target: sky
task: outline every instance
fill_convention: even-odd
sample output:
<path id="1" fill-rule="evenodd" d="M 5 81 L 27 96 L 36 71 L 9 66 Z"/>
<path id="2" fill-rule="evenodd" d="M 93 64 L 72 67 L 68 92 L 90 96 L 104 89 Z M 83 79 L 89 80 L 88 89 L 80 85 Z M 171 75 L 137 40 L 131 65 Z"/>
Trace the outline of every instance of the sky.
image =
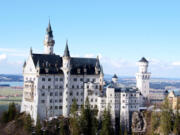
<path id="1" fill-rule="evenodd" d="M 32 47 L 34 53 L 43 53 L 44 48 L 43 43 L 46 28 L 50 17 L 55 43 L 54 52 L 62 56 L 65 46 L 66 41 L 68 39 L 71 56 L 80 57 L 100 57 L 100 61 L 103 66 L 105 74 L 112 74 L 116 73 L 120 76 L 134 76 L 138 69 L 137 62 L 141 57 L 146 57 L 149 61 L 149 70 L 152 74 L 152 77 L 159 77 L 180 78 L 180 0 L 124 0 L 54 0 L 7 0 L 2 0 L 0 3 L 0 73 L 18 74 L 22 74 L 22 66 L 29 54 L 30 47 Z"/>

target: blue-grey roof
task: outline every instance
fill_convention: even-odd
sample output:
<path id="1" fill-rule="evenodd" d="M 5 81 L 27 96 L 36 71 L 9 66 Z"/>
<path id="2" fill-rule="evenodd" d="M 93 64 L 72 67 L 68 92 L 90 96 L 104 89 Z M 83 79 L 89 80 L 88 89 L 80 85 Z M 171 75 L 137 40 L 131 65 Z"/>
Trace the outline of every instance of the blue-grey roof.
<path id="1" fill-rule="evenodd" d="M 118 78 L 116 74 L 113 74 L 115 75 L 111 78 Z"/>
<path id="2" fill-rule="evenodd" d="M 34 54 L 33 52 L 32 57 L 35 67 L 38 67 L 40 70 L 40 74 L 61 74 L 63 73 L 61 69 L 62 65 L 62 57 L 58 56 L 60 55 L 50 54 Z M 83 58 L 71 57 L 70 59 L 71 69 L 70 73 L 76 75 L 76 74 L 81 75 L 85 74 L 90 75 L 96 74 L 95 69 L 96 64 L 97 60 L 96 58 Z M 100 74 L 100 70 L 99 73 L 97 74 Z M 84 70 L 85 68 L 86 70 L 86 71 Z M 77 71 L 80 70 L 80 72 Z"/>
<path id="3" fill-rule="evenodd" d="M 143 62 L 148 63 L 147 59 L 144 57 L 142 57 L 140 61 L 139 59 L 139 62 Z"/>
<path id="4" fill-rule="evenodd" d="M 53 31 L 52 31 L 50 22 L 50 20 L 47 28 L 46 31 L 49 36 L 49 37 L 53 37 Z"/>
<path id="5" fill-rule="evenodd" d="M 68 46 L 68 42 L 66 42 L 66 46 L 64 51 L 64 55 L 62 56 L 66 57 L 70 57 L 69 49 Z"/>

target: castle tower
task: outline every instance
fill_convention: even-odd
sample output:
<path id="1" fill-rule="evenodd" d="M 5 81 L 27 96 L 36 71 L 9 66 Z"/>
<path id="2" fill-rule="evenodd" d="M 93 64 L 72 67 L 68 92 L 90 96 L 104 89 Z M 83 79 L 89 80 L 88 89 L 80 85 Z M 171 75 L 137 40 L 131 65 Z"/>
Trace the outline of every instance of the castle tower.
<path id="1" fill-rule="evenodd" d="M 112 76 L 112 81 L 113 83 L 117 83 L 118 82 L 118 78 L 116 74 L 114 74 L 113 78 Z"/>
<path id="2" fill-rule="evenodd" d="M 144 57 L 138 62 L 139 70 L 137 74 L 136 72 L 136 84 L 137 88 L 141 91 L 142 95 L 146 98 L 148 98 L 149 92 L 149 82 L 151 73 L 149 72 L 148 71 L 148 63 L 149 63 Z"/>
<path id="3" fill-rule="evenodd" d="M 55 42 L 53 39 L 53 31 L 52 31 L 50 22 L 50 20 L 47 28 L 46 31 L 47 32 L 45 36 L 44 45 L 44 53 L 47 54 L 53 54 L 53 49 Z"/>
<path id="4" fill-rule="evenodd" d="M 63 60 L 63 64 L 62 69 L 64 73 L 64 84 L 63 99 L 63 116 L 66 117 L 69 115 L 70 107 L 69 95 L 70 83 L 70 72 L 71 68 L 70 63 L 70 55 L 68 47 L 68 42 L 66 42 L 66 46 L 64 52 L 64 54 L 62 58 Z"/>

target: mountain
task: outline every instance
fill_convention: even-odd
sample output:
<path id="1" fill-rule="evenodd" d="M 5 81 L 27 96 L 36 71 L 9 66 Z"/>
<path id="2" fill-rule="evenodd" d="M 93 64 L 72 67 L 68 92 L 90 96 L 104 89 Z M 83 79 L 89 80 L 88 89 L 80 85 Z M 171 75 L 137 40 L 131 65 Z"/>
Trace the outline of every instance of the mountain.
<path id="1" fill-rule="evenodd" d="M 22 82 L 23 80 L 23 76 L 22 75 L 18 75 L 6 74 L 0 74 L 0 82 L 13 82 L 11 81 L 16 82 Z"/>

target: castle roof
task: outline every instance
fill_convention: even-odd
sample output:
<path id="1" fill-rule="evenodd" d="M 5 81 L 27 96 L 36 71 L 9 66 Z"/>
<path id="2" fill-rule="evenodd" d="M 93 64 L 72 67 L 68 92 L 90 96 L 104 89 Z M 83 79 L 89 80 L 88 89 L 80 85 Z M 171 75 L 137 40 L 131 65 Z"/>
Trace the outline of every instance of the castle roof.
<path id="1" fill-rule="evenodd" d="M 66 46 L 64 51 L 64 55 L 62 56 L 66 57 L 70 57 L 70 55 L 68 45 L 68 41 L 66 41 Z"/>
<path id="2" fill-rule="evenodd" d="M 62 64 L 62 57 L 58 56 L 60 55 L 50 54 L 34 54 L 33 52 L 32 57 L 35 67 L 38 66 L 40 70 L 39 73 L 42 74 L 63 74 L 63 71 L 61 70 Z M 74 75 L 84 75 L 82 74 L 92 75 L 96 74 L 95 69 L 96 64 L 97 60 L 96 58 L 83 58 L 71 57 L 70 61 L 71 67 L 71 74 Z"/>
<path id="3" fill-rule="evenodd" d="M 116 74 L 113 74 L 115 75 L 111 78 L 118 78 Z"/>
<path id="4" fill-rule="evenodd" d="M 140 61 L 139 59 L 139 62 L 143 62 L 148 63 L 148 62 L 145 57 L 142 57 Z"/>

